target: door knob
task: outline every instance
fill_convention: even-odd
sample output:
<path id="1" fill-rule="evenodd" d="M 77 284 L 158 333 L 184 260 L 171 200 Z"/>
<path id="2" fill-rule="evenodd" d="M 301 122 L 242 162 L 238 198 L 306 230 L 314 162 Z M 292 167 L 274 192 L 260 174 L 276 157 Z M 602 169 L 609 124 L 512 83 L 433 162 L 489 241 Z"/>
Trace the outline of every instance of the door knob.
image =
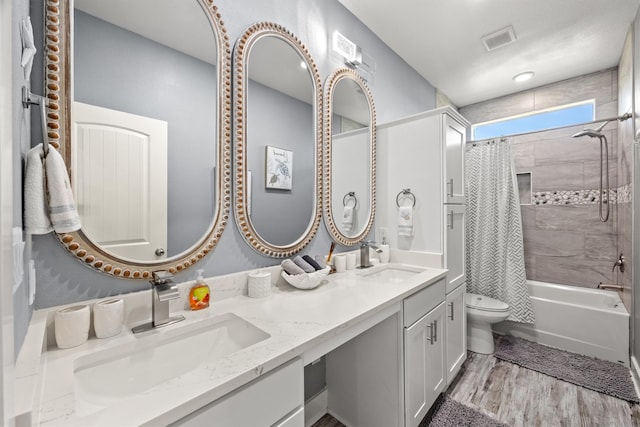
<path id="1" fill-rule="evenodd" d="M 164 248 L 159 248 L 155 250 L 155 255 L 160 256 L 166 255 L 165 254 L 166 252 Z"/>

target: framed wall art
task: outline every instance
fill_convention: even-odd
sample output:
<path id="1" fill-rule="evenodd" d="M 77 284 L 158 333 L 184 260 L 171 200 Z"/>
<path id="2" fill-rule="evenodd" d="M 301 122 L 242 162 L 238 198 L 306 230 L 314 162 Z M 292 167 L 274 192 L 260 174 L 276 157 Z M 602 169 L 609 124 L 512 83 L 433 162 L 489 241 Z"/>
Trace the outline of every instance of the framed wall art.
<path id="1" fill-rule="evenodd" d="M 292 151 L 271 146 L 266 146 L 265 186 L 267 189 L 288 190 L 292 189 L 293 155 Z"/>

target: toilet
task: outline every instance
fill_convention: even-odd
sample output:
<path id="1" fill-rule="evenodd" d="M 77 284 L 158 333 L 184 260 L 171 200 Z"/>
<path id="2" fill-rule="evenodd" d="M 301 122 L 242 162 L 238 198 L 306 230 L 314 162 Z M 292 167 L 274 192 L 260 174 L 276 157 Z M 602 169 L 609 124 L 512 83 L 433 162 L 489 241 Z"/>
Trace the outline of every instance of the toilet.
<path id="1" fill-rule="evenodd" d="M 467 346 L 468 350 L 478 353 L 485 354 L 493 354 L 494 350 L 494 344 L 491 327 L 491 324 L 506 320 L 510 316 L 509 305 L 496 299 L 481 295 L 470 293 L 465 294 L 465 301 L 467 317 Z"/>

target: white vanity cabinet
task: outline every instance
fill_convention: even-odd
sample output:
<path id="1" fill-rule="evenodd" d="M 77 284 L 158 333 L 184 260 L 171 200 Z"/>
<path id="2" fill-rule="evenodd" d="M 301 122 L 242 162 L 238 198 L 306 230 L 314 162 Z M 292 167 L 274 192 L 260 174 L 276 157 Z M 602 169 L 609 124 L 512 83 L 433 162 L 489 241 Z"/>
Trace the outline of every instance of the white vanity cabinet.
<path id="1" fill-rule="evenodd" d="M 464 154 L 466 139 L 466 128 L 468 124 L 465 119 L 450 108 L 443 109 L 439 109 L 441 124 L 440 144 L 445 146 L 441 154 L 442 158 L 444 193 L 443 203 L 454 204 L 465 204 L 465 183 Z"/>
<path id="2" fill-rule="evenodd" d="M 464 284 L 446 295 L 445 345 L 446 363 L 446 371 L 447 385 L 451 384 L 453 380 L 458 373 L 463 363 L 466 359 L 467 352 L 466 343 L 466 312 L 464 299 L 466 288 Z"/>
<path id="3" fill-rule="evenodd" d="M 445 218 L 444 231 L 445 236 L 444 240 L 443 263 L 445 267 L 449 270 L 448 275 L 447 292 L 450 292 L 464 284 L 466 280 L 466 261 L 465 256 L 466 252 L 465 233 L 466 205 L 456 205 L 444 204 L 444 211 Z"/>
<path id="4" fill-rule="evenodd" d="M 297 427 L 304 427 L 304 411 L 303 407 L 304 385 L 303 362 L 299 357 L 268 373 L 235 391 L 209 404 L 172 424 L 172 426 L 186 426 L 191 427 L 214 426 L 251 427 L 260 426 Z"/>
<path id="5" fill-rule="evenodd" d="M 405 427 L 411 427 L 418 426 L 440 393 L 444 390 L 446 385 L 444 332 L 446 311 L 445 296 L 446 280 L 443 279 L 404 300 L 404 393 Z"/>

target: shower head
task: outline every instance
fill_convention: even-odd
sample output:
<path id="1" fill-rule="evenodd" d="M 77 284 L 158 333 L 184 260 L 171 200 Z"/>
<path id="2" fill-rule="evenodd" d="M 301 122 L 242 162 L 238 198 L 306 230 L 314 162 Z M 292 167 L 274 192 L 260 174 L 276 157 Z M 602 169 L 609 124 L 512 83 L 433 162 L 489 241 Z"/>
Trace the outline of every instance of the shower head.
<path id="1" fill-rule="evenodd" d="M 574 138 L 576 138 L 584 136 L 588 136 L 593 138 L 597 137 L 600 138 L 604 137 L 604 136 L 601 131 L 602 131 L 604 127 L 608 124 L 610 120 L 605 120 L 604 123 L 594 130 L 585 128 L 584 130 L 573 135 Z"/>
<path id="2" fill-rule="evenodd" d="M 573 135 L 572 136 L 572 137 L 577 138 L 584 136 L 588 136 L 592 138 L 599 137 L 597 138 L 602 138 L 604 135 L 600 132 L 599 131 L 601 128 L 598 130 L 586 129 Z"/>

